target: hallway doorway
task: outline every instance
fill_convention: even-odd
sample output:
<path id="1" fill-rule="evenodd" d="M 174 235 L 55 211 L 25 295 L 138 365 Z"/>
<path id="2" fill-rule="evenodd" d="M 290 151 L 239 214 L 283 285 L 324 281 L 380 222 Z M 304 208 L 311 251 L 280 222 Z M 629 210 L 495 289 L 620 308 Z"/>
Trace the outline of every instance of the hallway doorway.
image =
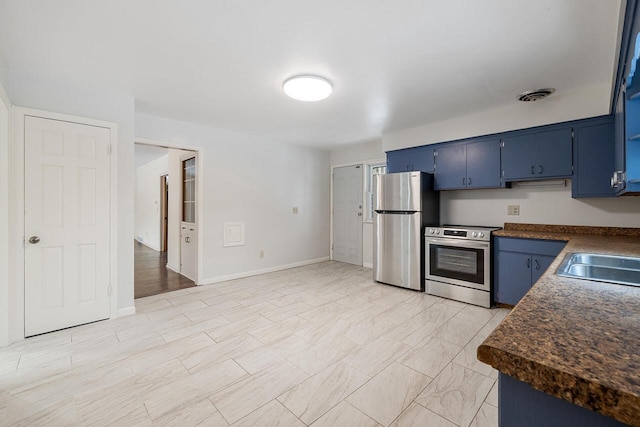
<path id="1" fill-rule="evenodd" d="M 197 282 L 198 235 L 195 211 L 196 205 L 196 152 L 146 143 L 135 143 L 134 236 L 134 299 L 195 286 Z M 190 217 L 185 217 L 185 206 L 189 206 Z M 184 225 L 189 227 L 190 236 L 185 236 Z"/>
<path id="2" fill-rule="evenodd" d="M 195 287 L 195 283 L 190 279 L 167 268 L 167 251 L 161 252 L 155 251 L 141 243 L 136 241 L 134 249 L 134 299 L 140 298 L 191 287 Z"/>

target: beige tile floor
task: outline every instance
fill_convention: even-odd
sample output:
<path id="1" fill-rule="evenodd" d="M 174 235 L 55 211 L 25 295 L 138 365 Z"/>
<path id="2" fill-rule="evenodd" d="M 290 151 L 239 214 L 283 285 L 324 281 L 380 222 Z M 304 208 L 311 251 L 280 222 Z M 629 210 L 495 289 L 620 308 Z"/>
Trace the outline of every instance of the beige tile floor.
<path id="1" fill-rule="evenodd" d="M 502 309 L 489 310 L 372 282 L 372 270 L 335 262 L 324 263 L 227 282 L 172 292 L 136 300 L 137 315 L 86 325 L 33 338 L 0 349 L 0 425 L 98 425 L 315 426 L 497 426 L 497 372 L 475 359 L 476 348 L 509 311 Z"/>

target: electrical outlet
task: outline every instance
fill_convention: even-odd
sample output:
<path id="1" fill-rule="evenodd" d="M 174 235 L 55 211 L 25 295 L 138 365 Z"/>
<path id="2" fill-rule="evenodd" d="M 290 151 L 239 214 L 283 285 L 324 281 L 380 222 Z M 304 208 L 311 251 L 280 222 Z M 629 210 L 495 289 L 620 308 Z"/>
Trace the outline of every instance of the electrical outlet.
<path id="1" fill-rule="evenodd" d="M 518 205 L 508 205 L 507 214 L 510 215 L 519 215 L 520 211 L 520 206 Z"/>
<path id="2" fill-rule="evenodd" d="M 298 214 L 298 207 L 293 207 L 293 214 Z"/>
<path id="3" fill-rule="evenodd" d="M 259 258 L 264 258 L 264 250 L 261 250 L 259 254 Z"/>

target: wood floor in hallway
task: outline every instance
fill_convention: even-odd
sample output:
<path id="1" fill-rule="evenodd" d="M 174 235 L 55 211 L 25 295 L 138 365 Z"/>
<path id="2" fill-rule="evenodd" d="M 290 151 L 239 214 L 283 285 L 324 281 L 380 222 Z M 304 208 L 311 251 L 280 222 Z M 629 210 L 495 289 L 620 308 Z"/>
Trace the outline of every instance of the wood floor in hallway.
<path id="1" fill-rule="evenodd" d="M 167 261 L 167 252 L 157 252 L 140 243 L 135 240 L 134 245 L 135 268 L 134 298 L 140 298 L 191 287 L 195 286 L 194 282 L 186 277 L 174 272 L 166 267 Z"/>

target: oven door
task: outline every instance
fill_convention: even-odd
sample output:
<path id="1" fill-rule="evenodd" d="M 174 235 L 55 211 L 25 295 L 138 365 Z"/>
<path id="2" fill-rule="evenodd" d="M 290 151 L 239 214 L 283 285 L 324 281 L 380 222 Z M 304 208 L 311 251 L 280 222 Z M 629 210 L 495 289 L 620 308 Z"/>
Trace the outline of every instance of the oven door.
<path id="1" fill-rule="evenodd" d="M 426 279 L 454 284 L 486 291 L 490 291 L 490 243 L 486 242 L 441 238 L 425 238 L 425 245 L 426 258 L 425 267 L 425 273 Z"/>

